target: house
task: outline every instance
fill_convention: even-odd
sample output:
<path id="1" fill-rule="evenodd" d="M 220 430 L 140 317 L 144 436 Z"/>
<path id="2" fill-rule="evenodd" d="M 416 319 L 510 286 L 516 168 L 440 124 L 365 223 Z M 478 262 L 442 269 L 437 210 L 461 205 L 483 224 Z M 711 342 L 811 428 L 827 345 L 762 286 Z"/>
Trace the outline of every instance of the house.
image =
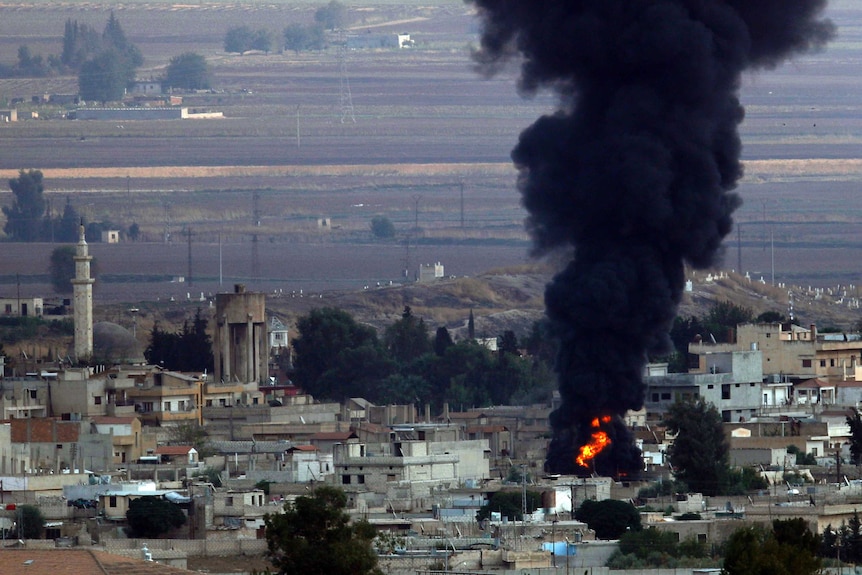
<path id="1" fill-rule="evenodd" d="M 26 297 L 20 298 L 10 298 L 0 298 L 0 312 L 3 316 L 26 317 L 42 317 L 44 307 L 43 298 Z"/>
<path id="2" fill-rule="evenodd" d="M 249 529 L 254 531 L 264 526 L 264 514 L 272 511 L 267 505 L 266 496 L 262 490 L 256 489 L 248 491 L 237 490 L 217 491 L 212 494 L 213 508 L 213 524 L 216 528 L 220 527 L 231 529 Z"/>
<path id="3" fill-rule="evenodd" d="M 94 470 L 105 470 L 112 468 L 113 451 L 110 437 L 89 432 L 89 424 L 78 421 L 63 421 L 56 418 L 31 418 L 10 420 L 10 431 L 12 456 L 19 464 L 26 463 L 25 471 L 29 473 L 60 473 L 61 471 L 87 468 Z"/>
<path id="4" fill-rule="evenodd" d="M 120 239 L 120 234 L 119 230 L 105 230 L 101 232 L 101 242 L 111 244 L 119 243 Z"/>
<path id="5" fill-rule="evenodd" d="M 709 360 L 707 373 L 668 373 L 652 365 L 643 380 L 647 388 L 645 403 L 648 420 L 660 420 L 671 406 L 678 401 L 692 401 L 700 398 L 716 406 L 725 422 L 747 420 L 757 415 L 763 400 L 762 391 L 761 351 L 733 351 L 703 355 L 703 361 Z"/>
<path id="6" fill-rule="evenodd" d="M 322 481 L 324 477 L 334 474 L 333 454 L 322 454 L 314 445 L 296 445 L 284 451 L 283 460 L 281 464 L 282 470 L 288 473 L 288 482 L 299 483 L 305 483 L 313 481 Z"/>
<path id="7" fill-rule="evenodd" d="M 157 369 L 148 375 L 145 381 L 137 384 L 125 392 L 128 400 L 134 403 L 136 415 L 146 424 L 156 424 L 161 425 L 182 422 L 195 422 L 202 425 L 203 379 L 197 376 Z"/>
<path id="8" fill-rule="evenodd" d="M 859 360 L 862 355 L 862 335 L 849 333 L 827 334 L 819 333 L 813 324 L 806 328 L 790 324 L 776 322 L 741 324 L 737 326 L 735 342 L 727 344 L 710 344 L 700 341 L 689 345 L 689 353 L 698 354 L 704 350 L 729 351 L 758 350 L 762 352 L 762 373 L 780 375 L 784 380 L 797 381 L 819 378 L 829 381 L 862 380 L 862 367 Z"/>
<path id="9" fill-rule="evenodd" d="M 432 264 L 420 264 L 418 282 L 430 282 L 445 277 L 444 267 L 442 263 L 438 262 Z"/>
<path id="10" fill-rule="evenodd" d="M 155 435 L 143 433 L 141 422 L 138 417 L 130 416 L 123 417 L 109 416 L 99 416 L 91 419 L 91 425 L 96 433 L 110 436 L 112 440 L 113 456 L 113 463 L 118 466 L 137 461 L 143 455 L 156 449 Z"/>
<path id="11" fill-rule="evenodd" d="M 138 558 L 114 554 L 93 549 L 71 548 L 66 549 L 60 548 L 52 549 L 26 548 L 8 549 L 3 549 L 3 560 L 0 564 L 0 575 L 18 575 L 25 573 L 32 575 L 55 575 L 60 572 L 69 575 L 87 574 L 114 575 L 189 575 L 196 572 L 159 562 L 158 552 L 138 551 Z"/>
<path id="12" fill-rule="evenodd" d="M 17 110 L 13 108 L 14 109 L 0 109 L 0 123 L 17 122 L 18 120 L 18 115 Z"/>
<path id="13" fill-rule="evenodd" d="M 269 334 L 270 352 L 276 354 L 280 353 L 281 350 L 289 347 L 288 330 L 284 323 L 276 317 L 274 315 L 270 321 Z"/>
<path id="14" fill-rule="evenodd" d="M 135 80 L 129 89 L 129 93 L 135 95 L 148 95 L 161 94 L 163 90 L 161 82 L 153 79 L 147 80 Z"/>
<path id="15" fill-rule="evenodd" d="M 836 384 L 819 378 L 812 378 L 793 385 L 794 397 L 796 403 L 800 405 L 823 404 L 834 404 L 836 399 Z"/>
<path id="16" fill-rule="evenodd" d="M 198 452 L 193 446 L 185 445 L 172 445 L 170 446 L 160 446 L 155 449 L 154 454 L 160 458 L 163 463 L 174 463 L 182 465 L 196 465 L 199 463 Z"/>

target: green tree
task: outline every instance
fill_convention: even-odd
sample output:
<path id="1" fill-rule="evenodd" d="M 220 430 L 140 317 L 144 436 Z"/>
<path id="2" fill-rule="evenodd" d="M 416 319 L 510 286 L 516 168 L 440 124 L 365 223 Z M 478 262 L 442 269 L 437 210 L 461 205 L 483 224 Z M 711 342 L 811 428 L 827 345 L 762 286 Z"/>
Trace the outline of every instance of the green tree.
<path id="1" fill-rule="evenodd" d="M 852 408 L 850 414 L 846 416 L 846 421 L 850 429 L 850 443 L 851 463 L 858 466 L 862 461 L 862 414 L 857 408 Z"/>
<path id="2" fill-rule="evenodd" d="M 315 21 L 323 26 L 326 30 L 334 30 L 342 28 L 347 24 L 347 10 L 346 6 L 337 0 L 331 0 L 328 4 L 317 9 L 314 16 Z"/>
<path id="3" fill-rule="evenodd" d="M 79 69 L 82 64 L 101 49 L 102 42 L 100 36 L 96 30 L 84 24 L 80 24 L 76 21 L 67 18 L 64 31 L 63 44 L 60 60 L 64 67 L 74 70 Z"/>
<path id="4" fill-rule="evenodd" d="M 377 556 L 372 547 L 375 531 L 366 521 L 350 522 L 350 518 L 345 511 L 346 499 L 344 492 L 333 487 L 324 486 L 318 488 L 309 496 L 299 496 L 293 504 L 287 503 L 282 514 L 269 514 L 265 516 L 265 532 L 269 559 L 280 574 L 286 575 L 300 573 L 336 575 L 383 575 L 377 564 Z"/>
<path id="5" fill-rule="evenodd" d="M 153 326 L 150 336 L 150 341 L 144 352 L 145 357 L 149 363 L 169 369 L 180 371 L 212 371 L 214 363 L 211 338 L 207 332 L 208 321 L 202 316 L 202 310 L 198 308 L 191 324 L 186 320 L 178 333 L 169 333 L 161 329 L 157 321 Z"/>
<path id="6" fill-rule="evenodd" d="M 489 497 L 487 505 L 483 506 L 477 513 L 477 521 L 481 521 L 490 518 L 492 512 L 496 512 L 500 513 L 502 517 L 506 517 L 511 521 L 519 521 L 523 520 L 523 492 L 519 490 L 517 491 L 499 491 L 494 493 Z M 532 513 L 541 506 L 541 494 L 534 491 L 528 490 L 527 493 L 526 509 L 528 514 Z"/>
<path id="7" fill-rule="evenodd" d="M 135 221 L 129 226 L 127 234 L 129 238 L 133 241 L 137 241 L 140 237 L 141 233 L 139 225 Z"/>
<path id="8" fill-rule="evenodd" d="M 393 224 L 387 217 L 378 215 L 372 218 L 370 226 L 374 237 L 380 239 L 386 239 L 394 237 L 396 232 Z"/>
<path id="9" fill-rule="evenodd" d="M 21 45 L 18 49 L 17 75 L 24 77 L 42 77 L 47 76 L 50 72 L 50 68 L 40 55 L 33 55 L 27 45 Z"/>
<path id="10" fill-rule="evenodd" d="M 586 500 L 580 505 L 575 514 L 576 519 L 587 524 L 596 533 L 596 537 L 600 539 L 618 539 L 628 531 L 637 531 L 641 529 L 640 515 L 637 509 L 629 502 L 611 499 L 600 501 Z"/>
<path id="11" fill-rule="evenodd" d="M 505 330 L 499 338 L 499 342 L 498 352 L 500 357 L 502 357 L 506 354 L 517 356 L 519 355 L 519 350 L 517 338 L 513 330 Z"/>
<path id="12" fill-rule="evenodd" d="M 668 455 L 677 480 L 686 483 L 691 490 L 708 495 L 719 495 L 727 492 L 729 485 L 729 444 L 724 434 L 721 417 L 715 407 L 701 399 L 695 402 L 677 402 L 671 406 L 665 418 L 668 431 L 675 436 L 674 442 L 668 450 Z"/>
<path id="13" fill-rule="evenodd" d="M 728 301 L 715 303 L 703 320 L 703 324 L 709 335 L 715 338 L 718 343 L 726 343 L 731 342 L 734 337 L 735 331 L 738 324 L 747 323 L 751 322 L 754 317 L 752 310 L 743 306 L 736 305 Z M 703 334 L 705 338 L 708 334 Z"/>
<path id="14" fill-rule="evenodd" d="M 116 50 L 110 49 L 102 52 L 93 58 L 87 61 L 81 66 L 78 81 L 80 95 L 82 99 L 102 102 L 103 103 L 122 100 L 129 81 L 129 71 L 121 53 Z"/>
<path id="15" fill-rule="evenodd" d="M 11 206 L 3 206 L 2 210 L 7 219 L 3 230 L 12 241 L 27 242 L 34 242 L 40 240 L 40 233 L 41 221 L 46 208 L 46 202 L 44 196 L 43 173 L 38 170 L 20 170 L 17 178 L 10 179 L 8 183 L 14 197 Z"/>
<path id="16" fill-rule="evenodd" d="M 197 452 L 200 460 L 215 454 L 215 450 L 209 445 L 209 435 L 205 427 L 195 421 L 182 421 L 168 428 L 168 437 L 170 442 L 175 445 L 186 445 L 193 446 Z"/>
<path id="17" fill-rule="evenodd" d="M 297 323 L 298 336 L 292 342 L 295 353 L 293 379 L 296 384 L 315 397 L 330 399 L 342 399 L 360 392 L 360 380 L 367 387 L 368 383 L 378 377 L 382 380 L 391 374 L 394 366 L 386 364 L 385 351 L 382 347 L 373 328 L 359 324 L 346 312 L 333 308 L 320 308 L 311 311 L 307 316 L 301 317 Z"/>
<path id="18" fill-rule="evenodd" d="M 258 29 L 253 32 L 250 45 L 251 49 L 262 51 L 268 53 L 272 50 L 272 46 L 274 42 L 274 35 L 270 30 L 262 29 Z"/>
<path id="19" fill-rule="evenodd" d="M 298 54 L 299 52 L 304 51 L 307 47 L 309 39 L 309 35 L 308 28 L 298 23 L 290 23 L 283 31 L 283 35 L 284 49 L 291 50 Z"/>
<path id="20" fill-rule="evenodd" d="M 759 527 L 750 527 L 739 529 L 732 534 L 726 543 L 724 564 L 721 575 L 813 575 L 820 571 L 820 561 L 816 554 L 820 542 L 818 537 L 810 532 L 802 518 L 773 521 L 773 529 L 769 530 Z"/>
<path id="21" fill-rule="evenodd" d="M 384 336 L 384 343 L 392 358 L 400 364 L 405 364 L 432 350 L 428 334 L 427 329 L 423 320 L 414 316 L 409 306 L 405 306 L 401 319 L 397 321 L 386 329 Z"/>
<path id="22" fill-rule="evenodd" d="M 449 332 L 445 326 L 440 326 L 436 331 L 433 345 L 434 353 L 441 358 L 445 353 L 446 349 L 452 345 L 453 345 L 453 341 Z"/>
<path id="23" fill-rule="evenodd" d="M 146 537 L 155 538 L 173 529 L 180 527 L 186 523 L 186 517 L 180 507 L 160 497 L 150 496 L 144 496 L 130 501 L 126 516 L 133 537 Z"/>
<path id="24" fill-rule="evenodd" d="M 210 72 L 205 57 L 195 52 L 186 52 L 177 56 L 172 57 L 166 69 L 164 81 L 165 85 L 170 88 L 190 90 L 205 89 L 210 88 Z"/>
<path id="25" fill-rule="evenodd" d="M 39 507 L 34 505 L 22 505 L 18 508 L 20 523 L 18 534 L 20 538 L 27 539 L 41 539 L 42 537 L 46 521 Z"/>
<path id="26" fill-rule="evenodd" d="M 229 28 L 225 34 L 224 43 L 224 51 L 230 53 L 242 53 L 251 49 L 252 41 L 254 34 L 253 30 L 249 26 L 242 25 Z"/>

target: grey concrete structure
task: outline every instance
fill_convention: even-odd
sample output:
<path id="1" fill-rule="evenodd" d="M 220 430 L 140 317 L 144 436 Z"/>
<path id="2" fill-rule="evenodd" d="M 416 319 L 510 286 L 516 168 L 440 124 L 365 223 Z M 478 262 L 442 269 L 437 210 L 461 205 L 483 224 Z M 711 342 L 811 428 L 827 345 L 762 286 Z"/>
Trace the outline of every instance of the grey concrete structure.
<path id="1" fill-rule="evenodd" d="M 267 337 L 265 294 L 246 292 L 243 285 L 237 284 L 233 293 L 216 294 L 216 321 L 213 344 L 215 381 L 238 382 L 243 384 L 258 383 L 266 380 L 268 376 L 268 359 L 269 343 Z"/>

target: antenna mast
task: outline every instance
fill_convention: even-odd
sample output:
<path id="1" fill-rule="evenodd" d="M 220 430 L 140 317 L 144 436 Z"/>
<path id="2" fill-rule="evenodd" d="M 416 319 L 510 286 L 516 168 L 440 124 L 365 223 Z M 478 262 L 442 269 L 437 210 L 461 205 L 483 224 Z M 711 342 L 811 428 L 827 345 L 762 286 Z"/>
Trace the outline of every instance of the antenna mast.
<path id="1" fill-rule="evenodd" d="M 354 123 L 356 122 L 353 105 L 346 63 L 347 49 L 347 43 L 346 34 L 344 29 L 339 29 L 337 43 L 336 41 L 340 73 L 340 92 L 341 124 L 349 122 Z"/>

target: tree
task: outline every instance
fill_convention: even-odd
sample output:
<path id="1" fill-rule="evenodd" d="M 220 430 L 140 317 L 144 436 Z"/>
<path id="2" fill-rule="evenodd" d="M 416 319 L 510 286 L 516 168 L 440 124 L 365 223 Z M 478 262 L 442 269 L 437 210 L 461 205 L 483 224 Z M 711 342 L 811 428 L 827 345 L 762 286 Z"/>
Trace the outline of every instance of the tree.
<path id="1" fill-rule="evenodd" d="M 192 52 L 187 52 L 171 58 L 166 70 L 164 81 L 167 86 L 171 88 L 191 90 L 210 88 L 210 73 L 206 60 L 202 55 Z"/>
<path id="2" fill-rule="evenodd" d="M 448 330 L 445 326 L 440 326 L 436 331 L 433 345 L 434 353 L 441 358 L 445 353 L 446 349 L 454 343 Z"/>
<path id="3" fill-rule="evenodd" d="M 862 461 L 862 413 L 857 409 L 853 408 L 850 414 L 846 416 L 846 421 L 850 429 L 850 443 L 851 463 L 858 466 Z"/>
<path id="4" fill-rule="evenodd" d="M 186 445 L 193 446 L 197 452 L 200 460 L 215 454 L 215 451 L 209 446 L 209 435 L 205 427 L 195 421 L 182 421 L 168 428 L 168 437 L 170 442 L 175 445 Z"/>
<path id="5" fill-rule="evenodd" d="M 283 30 L 283 36 L 284 48 L 288 50 L 292 50 L 297 54 L 306 49 L 308 42 L 308 29 L 300 23 L 292 23 Z"/>
<path id="6" fill-rule="evenodd" d="M 212 371 L 214 363 L 211 339 L 207 332 L 208 321 L 202 316 L 202 311 L 199 307 L 190 326 L 187 319 L 179 333 L 169 333 L 161 329 L 159 324 L 155 323 L 151 332 L 149 345 L 143 353 L 149 363 L 177 371 Z"/>
<path id="7" fill-rule="evenodd" d="M 669 432 L 676 436 L 668 452 L 669 460 L 674 469 L 676 480 L 686 483 L 691 490 L 706 495 L 717 495 L 726 493 L 729 486 L 729 444 L 724 434 L 721 417 L 715 407 L 701 399 L 695 402 L 677 402 L 672 405 L 666 415 L 665 420 Z"/>
<path id="8" fill-rule="evenodd" d="M 251 48 L 253 33 L 252 29 L 247 26 L 242 25 L 233 27 L 226 32 L 224 40 L 224 46 L 225 52 L 232 53 L 243 53 Z"/>
<path id="9" fill-rule="evenodd" d="M 129 238 L 133 241 L 137 241 L 140 237 L 141 234 L 139 225 L 135 221 L 129 226 L 127 234 Z"/>
<path id="10" fill-rule="evenodd" d="M 14 198 L 11 206 L 3 206 L 2 210 L 7 219 L 4 230 L 12 241 L 27 242 L 39 241 L 41 221 L 46 208 L 46 202 L 44 196 L 43 173 L 38 170 L 20 170 L 17 178 L 10 179 L 8 183 Z"/>
<path id="11" fill-rule="evenodd" d="M 726 544 L 724 564 L 721 575 L 812 575 L 820 571 L 820 560 L 815 556 L 821 540 L 809 531 L 802 517 L 788 520 L 775 520 L 770 531 L 761 527 L 749 527 L 740 529 L 732 533 Z"/>
<path id="12" fill-rule="evenodd" d="M 300 573 L 338 575 L 383 575 L 377 565 L 377 556 L 372 547 L 375 531 L 365 520 L 351 523 L 349 515 L 345 511 L 347 497 L 342 490 L 328 486 L 319 487 L 309 496 L 299 496 L 294 503 L 285 504 L 284 513 L 265 515 L 265 532 L 269 559 L 281 575 Z"/>
<path id="13" fill-rule="evenodd" d="M 736 305 L 728 301 L 715 303 L 703 320 L 703 324 L 708 333 L 714 337 L 718 343 L 726 343 L 732 341 L 736 328 L 738 324 L 747 323 L 752 321 L 754 317 L 752 310 L 743 306 Z"/>
<path id="14" fill-rule="evenodd" d="M 39 507 L 34 505 L 21 505 L 18 510 L 20 514 L 19 516 L 21 523 L 18 532 L 18 536 L 23 539 L 41 539 L 46 521 Z"/>
<path id="15" fill-rule="evenodd" d="M 428 337 L 428 332 L 423 320 L 414 316 L 409 306 L 405 306 L 402 318 L 387 328 L 384 335 L 384 344 L 395 361 L 402 364 L 406 364 L 431 350 L 431 344 Z"/>
<path id="16" fill-rule="evenodd" d="M 639 531 L 641 527 L 640 515 L 638 511 L 631 503 L 618 500 L 609 499 L 601 501 L 586 500 L 581 504 L 575 514 L 576 519 L 587 524 L 589 528 L 595 531 L 597 539 L 618 539 L 628 531 Z"/>
<path id="17" fill-rule="evenodd" d="M 84 24 L 77 24 L 79 23 L 68 18 L 65 24 L 62 52 L 60 58 L 62 65 L 70 69 L 75 70 L 79 69 L 84 62 L 97 53 L 101 48 L 101 38 L 96 30 Z"/>
<path id="18" fill-rule="evenodd" d="M 257 29 L 252 35 L 251 41 L 250 45 L 251 49 L 262 51 L 268 53 L 272 50 L 272 46 L 274 41 L 274 35 L 270 30 L 262 29 Z"/>
<path id="19" fill-rule="evenodd" d="M 118 101 L 122 99 L 129 81 L 129 71 L 120 53 L 116 50 L 110 49 L 102 52 L 93 58 L 85 62 L 81 67 L 78 80 L 79 92 L 82 99 L 97 101 L 104 103 L 111 101 Z"/>
<path id="20" fill-rule="evenodd" d="M 519 351 L 517 338 L 513 330 L 505 330 L 499 339 L 500 343 L 498 349 L 499 357 L 502 357 L 507 354 L 517 356 L 519 356 Z"/>
<path id="21" fill-rule="evenodd" d="M 521 521 L 524 519 L 523 514 L 523 496 L 522 491 L 499 491 L 494 493 L 488 500 L 488 504 L 482 507 L 477 513 L 476 519 L 480 522 L 490 518 L 492 512 L 499 512 L 502 517 L 506 517 L 511 521 Z M 526 508 L 528 514 L 532 513 L 541 506 L 541 494 L 537 492 L 528 490 L 526 493 L 527 497 Z"/>
<path id="22" fill-rule="evenodd" d="M 126 516 L 130 528 L 134 537 L 149 537 L 154 538 L 173 529 L 180 527 L 186 523 L 186 517 L 180 507 L 175 504 L 160 497 L 150 496 L 144 496 L 130 501 Z"/>
<path id="23" fill-rule="evenodd" d="M 373 236 L 378 239 L 387 239 L 395 236 L 395 228 L 392 222 L 386 216 L 376 216 L 372 218 L 370 226 Z"/>
<path id="24" fill-rule="evenodd" d="M 125 93 L 125 89 L 134 81 L 137 69 L 144 61 L 142 54 L 136 46 L 128 41 L 119 22 L 111 11 L 101 38 L 101 51 L 84 61 L 80 68 L 78 81 L 80 94 L 83 99 L 104 102 L 121 100 Z"/>
<path id="25" fill-rule="evenodd" d="M 298 320 L 297 327 L 299 334 L 292 342 L 295 353 L 293 381 L 316 398 L 339 399 L 351 395 L 352 382 L 348 379 L 339 381 L 339 377 L 353 377 L 345 371 L 360 370 L 355 376 L 368 377 L 363 365 L 366 361 L 375 362 L 379 359 L 380 344 L 373 328 L 359 324 L 346 312 L 333 308 L 318 308 Z"/>
<path id="26" fill-rule="evenodd" d="M 347 21 L 347 10 L 346 6 L 337 0 L 331 0 L 328 4 L 317 9 L 314 16 L 315 21 L 323 26 L 326 30 L 335 30 L 344 27 Z"/>

